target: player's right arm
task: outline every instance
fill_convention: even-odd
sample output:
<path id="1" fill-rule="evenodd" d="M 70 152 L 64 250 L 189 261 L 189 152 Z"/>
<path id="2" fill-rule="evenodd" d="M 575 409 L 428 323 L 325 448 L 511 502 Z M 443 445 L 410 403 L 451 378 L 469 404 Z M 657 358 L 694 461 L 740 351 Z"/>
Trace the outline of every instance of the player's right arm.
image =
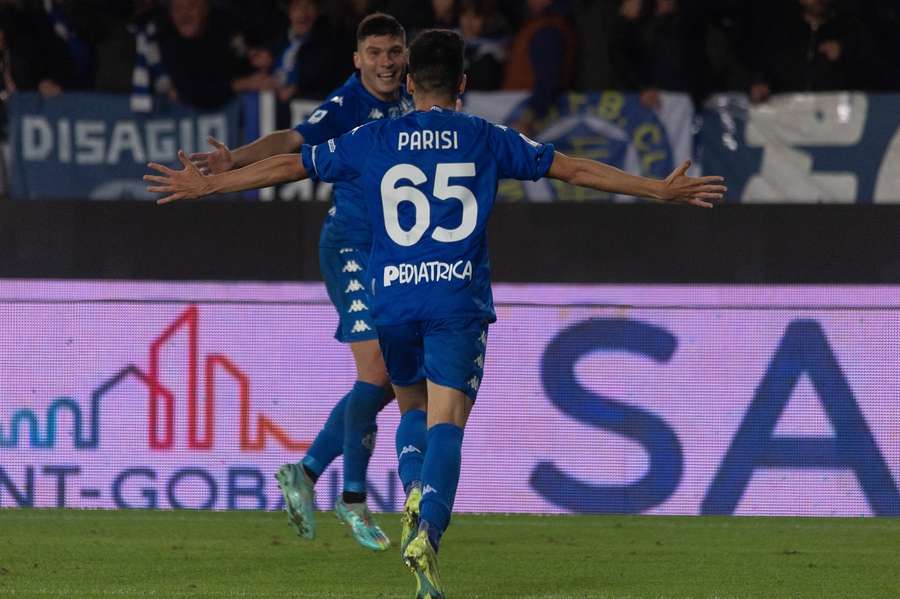
<path id="1" fill-rule="evenodd" d="M 276 131 L 244 146 L 231 150 L 223 143 L 211 137 L 206 141 L 215 149 L 211 151 L 191 154 L 190 159 L 203 174 L 218 174 L 229 170 L 243 167 L 280 154 L 298 153 L 303 144 L 316 145 L 340 136 L 352 127 L 348 120 L 353 111 L 348 106 L 345 110 L 343 97 L 335 96 L 319 106 L 307 119 L 295 128 Z"/>
<path id="2" fill-rule="evenodd" d="M 294 129 L 285 129 L 268 134 L 248 144 L 233 150 L 229 149 L 226 145 L 213 137 L 209 137 L 207 141 L 215 149 L 208 152 L 192 153 L 189 158 L 203 174 L 217 174 L 246 166 L 273 156 L 298 152 L 304 142 L 304 138 L 301 133 Z"/>
<path id="3" fill-rule="evenodd" d="M 193 199 L 208 195 L 242 191 L 270 186 L 307 178 L 308 174 L 299 154 L 283 154 L 267 158 L 251 165 L 217 174 L 204 176 L 183 151 L 179 150 L 178 157 L 184 167 L 182 170 L 175 170 L 154 162 L 147 165 L 160 174 L 145 175 L 143 179 L 152 184 L 146 189 L 152 193 L 165 194 L 157 203 L 162 204 L 185 199 Z"/>
<path id="4" fill-rule="evenodd" d="M 634 175 L 603 163 L 587 159 L 570 157 L 556 151 L 546 177 L 564 181 L 570 184 L 602 191 L 652 199 L 667 202 L 682 203 L 707 208 L 722 200 L 726 187 L 722 184 L 723 178 L 718 176 L 692 177 L 684 175 L 692 163 L 686 160 L 665 179 L 660 180 Z"/>

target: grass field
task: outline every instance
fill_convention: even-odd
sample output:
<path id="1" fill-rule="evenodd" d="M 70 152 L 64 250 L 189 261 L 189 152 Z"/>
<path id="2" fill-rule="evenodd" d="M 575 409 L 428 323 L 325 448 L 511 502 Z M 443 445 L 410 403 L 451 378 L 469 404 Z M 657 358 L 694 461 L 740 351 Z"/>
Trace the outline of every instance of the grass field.
<path id="1" fill-rule="evenodd" d="M 457 515 L 441 546 L 442 572 L 449 598 L 596 599 L 900 598 L 900 520 L 692 517 L 485 516 Z M 319 538 L 311 543 L 295 538 L 282 513 L 19 510 L 0 510 L 0 597 L 63 597 L 77 599 L 120 597 L 225 598 L 413 598 L 414 580 L 401 564 L 397 550 L 376 554 L 360 549 L 330 514 L 319 514 Z M 398 515 L 381 517 L 389 532 L 399 531 Z"/>

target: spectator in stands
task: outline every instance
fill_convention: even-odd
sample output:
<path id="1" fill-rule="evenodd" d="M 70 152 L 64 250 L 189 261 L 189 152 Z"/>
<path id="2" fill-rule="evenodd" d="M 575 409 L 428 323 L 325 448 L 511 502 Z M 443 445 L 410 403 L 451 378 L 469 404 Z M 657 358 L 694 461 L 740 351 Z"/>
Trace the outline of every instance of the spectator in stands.
<path id="1" fill-rule="evenodd" d="M 456 29 L 458 25 L 458 8 L 456 0 L 431 0 L 432 12 L 433 13 L 430 27 L 435 28 Z"/>
<path id="2" fill-rule="evenodd" d="M 322 98 L 341 83 L 353 69 L 349 61 L 343 58 L 347 55 L 338 53 L 340 41 L 339 33 L 333 28 L 327 16 L 319 12 L 319 0 L 290 0 L 287 4 L 289 26 L 286 33 L 272 47 L 259 40 L 250 43 L 249 59 L 259 73 L 272 73 L 278 81 L 277 93 L 280 100 L 286 101 L 297 95 L 312 98 Z"/>
<path id="3" fill-rule="evenodd" d="M 200 109 L 211 110 L 219 108 L 230 100 L 235 93 L 273 89 L 278 86 L 275 77 L 261 72 L 253 72 L 244 55 L 243 42 L 236 24 L 230 23 L 221 12 L 212 11 L 208 0 L 171 0 L 169 30 L 161 36 L 160 45 L 163 65 L 171 80 L 173 98 Z"/>
<path id="4" fill-rule="evenodd" d="M 7 2 L 6 24 L 4 29 L 9 47 L 9 71 L 12 85 L 19 90 L 36 90 L 46 97 L 56 96 L 67 89 L 84 89 L 91 88 L 94 68 L 92 51 L 88 39 L 92 32 L 85 31 L 90 24 L 89 14 L 73 0 L 44 0 L 40 2 L 30 2 L 22 9 Z"/>
<path id="5" fill-rule="evenodd" d="M 686 45 L 688 28 L 679 0 L 621 0 L 619 13 L 613 26 L 612 57 L 617 87 L 626 90 L 639 90 L 641 104 L 655 110 L 660 107 L 660 90 L 688 91 L 691 83 L 687 67 L 690 54 Z M 697 60 L 701 59 L 702 54 L 695 54 Z"/>
<path id="6" fill-rule="evenodd" d="M 513 39 L 506 67 L 503 89 L 512 90 L 528 90 L 532 93 L 514 127 L 527 134 L 533 133 L 536 120 L 545 116 L 550 106 L 561 93 L 570 89 L 574 76 L 576 53 L 576 37 L 567 15 L 568 4 L 562 0 L 527 0 L 529 15 Z"/>
<path id="7" fill-rule="evenodd" d="M 861 21 L 846 14 L 841 14 L 832 0 L 798 0 L 783 7 L 783 15 L 767 19 L 768 26 L 758 30 L 757 46 L 761 49 L 753 83 L 750 90 L 751 100 L 755 102 L 765 101 L 772 93 L 796 91 L 815 91 L 864 89 L 872 83 L 871 65 L 875 57 L 869 33 Z"/>
<path id="8" fill-rule="evenodd" d="M 487 91 L 498 89 L 503 79 L 503 72 L 506 55 L 506 45 L 508 33 L 508 26 L 498 11 L 495 0 L 463 0 L 459 20 L 461 33 L 466 43 L 465 52 L 467 80 L 467 89 Z"/>
<path id="9" fill-rule="evenodd" d="M 573 21 L 577 36 L 578 49 L 576 75 L 574 85 L 579 91 L 589 91 L 613 89 L 617 87 L 610 54 L 611 50 L 610 43 L 613 28 L 619 9 L 620 0 L 573 0 Z"/>

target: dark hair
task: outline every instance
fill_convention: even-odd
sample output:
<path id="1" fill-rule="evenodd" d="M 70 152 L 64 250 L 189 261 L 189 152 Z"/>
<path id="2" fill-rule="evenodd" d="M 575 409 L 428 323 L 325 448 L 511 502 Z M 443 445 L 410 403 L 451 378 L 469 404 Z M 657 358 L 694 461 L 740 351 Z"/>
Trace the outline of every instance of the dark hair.
<path id="1" fill-rule="evenodd" d="M 368 37 L 373 36 L 388 36 L 400 38 L 405 40 L 406 35 L 403 26 L 392 16 L 384 13 L 376 12 L 365 17 L 358 25 L 356 34 L 357 42 L 361 42 Z"/>
<path id="2" fill-rule="evenodd" d="M 417 36 L 410 46 L 409 63 L 409 73 L 418 88 L 427 93 L 444 94 L 453 98 L 457 97 L 459 85 L 464 73 L 464 41 L 457 32 L 450 30 L 433 29 L 424 31 Z"/>

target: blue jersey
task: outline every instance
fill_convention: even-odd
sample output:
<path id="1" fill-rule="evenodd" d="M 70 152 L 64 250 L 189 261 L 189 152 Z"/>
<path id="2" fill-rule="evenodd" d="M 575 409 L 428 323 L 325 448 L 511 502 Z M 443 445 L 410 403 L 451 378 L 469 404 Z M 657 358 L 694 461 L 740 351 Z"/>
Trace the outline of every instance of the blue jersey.
<path id="1" fill-rule="evenodd" d="M 392 102 L 385 102 L 372 95 L 363 85 L 358 75 L 354 74 L 303 122 L 295 128 L 303 137 L 306 144 L 315 145 L 340 136 L 358 126 L 374 120 L 397 117 L 409 112 L 414 108 L 411 99 L 405 88 L 401 87 L 399 99 Z M 333 194 L 334 205 L 324 224 L 320 238 L 320 246 L 337 248 L 349 245 L 370 245 L 372 236 L 367 214 L 358 190 L 351 182 L 335 183 Z"/>
<path id="2" fill-rule="evenodd" d="M 554 157 L 553 145 L 536 143 L 514 131 L 473 116 L 435 108 L 429 111 L 417 111 L 397 119 L 372 122 L 324 145 L 302 147 L 302 161 L 311 178 L 332 182 L 350 181 L 361 187 L 372 225 L 373 241 L 367 276 L 373 317 L 378 326 L 463 316 L 495 320 L 490 282 L 490 269 L 486 239 L 486 225 L 494 203 L 498 182 L 502 178 L 537 180 L 547 173 Z"/>

